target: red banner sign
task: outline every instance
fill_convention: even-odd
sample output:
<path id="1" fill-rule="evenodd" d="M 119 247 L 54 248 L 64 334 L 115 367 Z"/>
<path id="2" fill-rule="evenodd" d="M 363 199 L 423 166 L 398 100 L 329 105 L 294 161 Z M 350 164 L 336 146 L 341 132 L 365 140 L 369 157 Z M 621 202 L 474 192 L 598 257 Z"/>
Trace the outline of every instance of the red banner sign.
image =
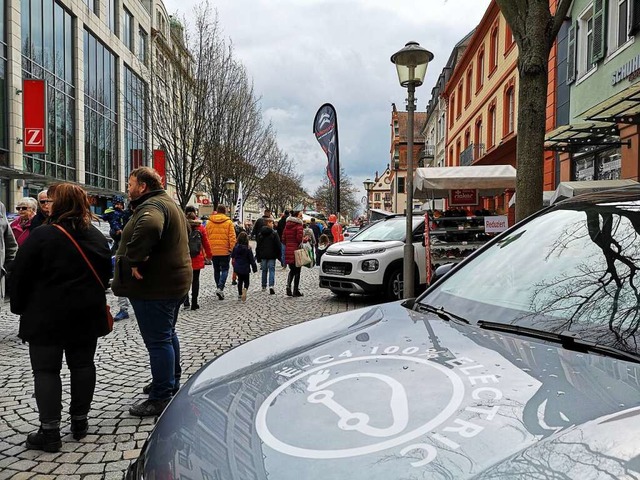
<path id="1" fill-rule="evenodd" d="M 453 207 L 455 206 L 474 205 L 478 205 L 478 193 L 477 189 L 455 189 L 450 191 L 450 200 L 449 204 Z"/>
<path id="2" fill-rule="evenodd" d="M 42 154 L 47 153 L 47 95 L 46 80 L 23 79 L 23 153 L 38 153 Z"/>
<path id="3" fill-rule="evenodd" d="M 162 150 L 153 150 L 153 168 L 159 173 L 162 178 L 163 186 L 166 190 L 167 181 L 166 180 L 166 153 Z"/>

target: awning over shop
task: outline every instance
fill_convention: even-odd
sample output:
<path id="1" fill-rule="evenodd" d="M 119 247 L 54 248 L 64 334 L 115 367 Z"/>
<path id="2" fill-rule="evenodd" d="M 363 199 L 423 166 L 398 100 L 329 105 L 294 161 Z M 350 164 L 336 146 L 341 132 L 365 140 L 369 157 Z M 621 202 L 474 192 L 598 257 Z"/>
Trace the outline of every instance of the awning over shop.
<path id="1" fill-rule="evenodd" d="M 582 116 L 587 120 L 595 121 L 612 122 L 623 124 L 640 124 L 640 84 L 635 84 L 631 86 L 596 105 L 585 112 Z"/>
<path id="2" fill-rule="evenodd" d="M 584 151 L 593 148 L 604 146 L 611 146 L 615 147 L 621 145 L 618 126 L 615 123 L 590 121 L 590 122 L 560 126 L 545 135 L 545 149 L 549 150 L 567 152 Z"/>
<path id="3" fill-rule="evenodd" d="M 514 189 L 516 184 L 516 169 L 509 165 L 495 165 L 477 166 L 422 168 L 417 168 L 414 177 L 414 196 L 419 199 L 448 197 L 450 189 L 478 189 L 478 194 L 486 196 L 499 195 L 503 193 L 505 189 Z"/>
<path id="4" fill-rule="evenodd" d="M 550 200 L 551 205 L 561 200 L 573 197 L 580 194 L 600 191 L 624 187 L 639 184 L 635 180 L 625 179 L 621 179 L 617 180 L 606 180 L 584 181 L 577 181 L 561 182 L 558 186 Z"/>

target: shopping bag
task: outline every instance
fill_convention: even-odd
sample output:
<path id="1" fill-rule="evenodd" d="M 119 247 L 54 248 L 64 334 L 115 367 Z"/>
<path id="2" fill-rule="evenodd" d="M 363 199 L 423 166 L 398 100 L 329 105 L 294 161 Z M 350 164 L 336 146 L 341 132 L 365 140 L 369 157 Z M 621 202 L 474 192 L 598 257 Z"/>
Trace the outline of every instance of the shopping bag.
<path id="1" fill-rule="evenodd" d="M 296 267 L 308 266 L 308 265 L 311 261 L 310 257 L 309 256 L 308 250 L 304 248 L 300 248 L 294 251 L 295 263 Z"/>

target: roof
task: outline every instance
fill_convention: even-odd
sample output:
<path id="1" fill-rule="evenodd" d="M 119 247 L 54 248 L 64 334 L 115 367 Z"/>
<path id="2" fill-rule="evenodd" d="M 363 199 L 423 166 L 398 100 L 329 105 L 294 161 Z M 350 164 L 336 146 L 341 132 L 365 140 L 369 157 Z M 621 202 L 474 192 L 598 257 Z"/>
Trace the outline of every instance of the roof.
<path id="1" fill-rule="evenodd" d="M 423 140 L 422 130 L 427 120 L 427 112 L 414 112 L 414 143 L 424 143 Z M 399 138 L 398 136 L 400 142 L 407 142 L 407 134 L 408 112 L 397 111 Z"/>

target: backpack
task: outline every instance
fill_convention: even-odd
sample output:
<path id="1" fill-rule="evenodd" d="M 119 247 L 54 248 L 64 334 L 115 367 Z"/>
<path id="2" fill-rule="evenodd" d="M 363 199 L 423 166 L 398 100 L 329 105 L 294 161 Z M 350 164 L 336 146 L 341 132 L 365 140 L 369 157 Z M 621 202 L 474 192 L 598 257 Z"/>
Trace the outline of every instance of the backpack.
<path id="1" fill-rule="evenodd" d="M 188 241 L 189 247 L 189 251 L 191 258 L 199 256 L 202 250 L 202 232 L 198 229 L 192 229 L 189 234 Z"/>

